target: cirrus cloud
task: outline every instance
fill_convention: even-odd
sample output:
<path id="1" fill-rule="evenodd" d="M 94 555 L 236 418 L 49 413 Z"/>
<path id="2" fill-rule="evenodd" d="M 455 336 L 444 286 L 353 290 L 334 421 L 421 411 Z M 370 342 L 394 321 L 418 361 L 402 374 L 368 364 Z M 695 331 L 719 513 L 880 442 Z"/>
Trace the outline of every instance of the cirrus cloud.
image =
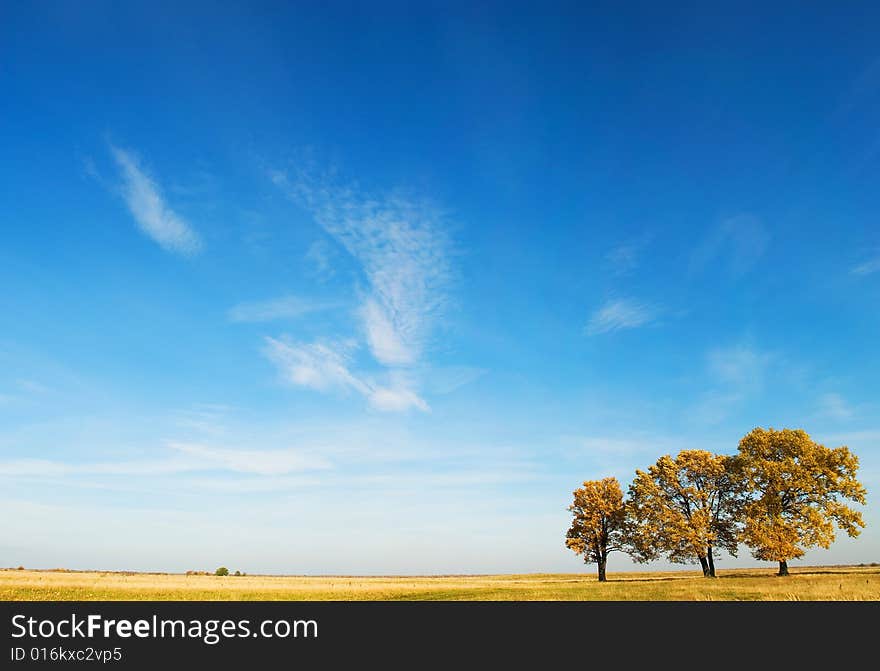
<path id="1" fill-rule="evenodd" d="M 276 366 L 285 381 L 290 384 L 324 392 L 336 391 L 343 393 L 354 391 L 367 399 L 371 406 L 380 411 L 401 412 L 414 408 L 424 411 L 429 411 L 428 404 L 416 393 L 410 379 L 403 375 L 391 375 L 391 384 L 384 385 L 351 372 L 350 362 L 354 344 L 350 342 L 336 342 L 298 343 L 267 337 L 264 353 Z"/>
<path id="2" fill-rule="evenodd" d="M 339 243 L 360 265 L 369 287 L 360 311 L 364 332 L 374 358 L 385 366 L 410 366 L 419 361 L 429 343 L 433 327 L 442 316 L 448 302 L 447 290 L 450 282 L 449 245 L 440 212 L 430 204 L 397 194 L 386 195 L 365 193 L 352 186 L 341 186 L 303 174 L 291 177 L 285 172 L 275 171 L 270 173 L 271 180 L 294 201 L 311 213 L 317 223 Z"/>
<path id="3" fill-rule="evenodd" d="M 616 299 L 608 301 L 593 313 L 585 329 L 588 335 L 596 335 L 644 326 L 655 320 L 658 310 L 647 304 L 628 299 Z"/>
<path id="4" fill-rule="evenodd" d="M 188 255 L 198 253 L 202 247 L 201 239 L 186 221 L 166 204 L 160 188 L 151 176 L 142 167 L 139 159 L 134 153 L 111 145 L 110 150 L 120 170 L 122 178 L 121 192 L 130 212 L 141 230 L 167 251 Z"/>

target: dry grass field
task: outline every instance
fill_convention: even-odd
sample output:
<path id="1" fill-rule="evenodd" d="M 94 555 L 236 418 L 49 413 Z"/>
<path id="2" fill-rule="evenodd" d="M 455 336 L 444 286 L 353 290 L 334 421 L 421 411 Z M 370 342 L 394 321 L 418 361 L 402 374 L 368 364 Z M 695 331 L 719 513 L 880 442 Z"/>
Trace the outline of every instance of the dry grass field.
<path id="1" fill-rule="evenodd" d="M 142 573 L 0 570 L 0 600 L 390 600 L 460 600 L 483 601 L 566 600 L 699 601 L 789 600 L 829 601 L 880 600 L 880 567 L 796 567 L 789 578 L 775 577 L 773 568 L 721 570 L 717 579 L 705 579 L 697 572 L 610 573 L 608 583 L 598 583 L 594 574 L 535 574 L 519 575 L 376 577 L 330 576 L 261 576 L 227 577 Z"/>

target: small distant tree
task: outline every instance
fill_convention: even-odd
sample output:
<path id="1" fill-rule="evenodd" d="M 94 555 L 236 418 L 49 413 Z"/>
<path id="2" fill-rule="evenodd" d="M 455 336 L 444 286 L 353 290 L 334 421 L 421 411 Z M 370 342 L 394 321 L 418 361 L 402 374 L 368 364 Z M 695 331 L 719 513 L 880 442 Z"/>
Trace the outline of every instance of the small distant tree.
<path id="1" fill-rule="evenodd" d="M 222 567 L 217 568 L 215 572 L 215 576 L 228 576 L 229 572 L 228 568 L 224 567 L 220 566 Z"/>
<path id="2" fill-rule="evenodd" d="M 234 574 L 234 576 L 240 576 L 243 574 L 239 571 L 241 570 L 236 570 Z"/>
<path id="3" fill-rule="evenodd" d="M 577 554 L 583 556 L 585 563 L 597 563 L 598 580 L 602 582 L 606 581 L 606 570 L 608 554 L 613 551 L 626 551 L 626 514 L 622 491 L 616 478 L 610 477 L 595 481 L 585 481 L 582 487 L 575 490 L 573 503 L 568 509 L 573 515 L 572 524 L 566 535 L 566 546 Z"/>
<path id="4" fill-rule="evenodd" d="M 835 539 L 835 525 L 852 537 L 857 536 L 865 525 L 861 513 L 844 504 L 846 500 L 865 504 L 866 488 L 857 480 L 858 458 L 844 446 L 832 449 L 817 443 L 802 429 L 765 429 L 758 427 L 748 434 L 739 442 L 739 460 L 743 475 L 750 492 L 750 498 L 745 508 L 745 523 L 741 538 L 751 549 L 756 559 L 779 562 L 778 576 L 788 576 L 787 560 L 803 556 L 806 548 L 817 546 L 827 549 Z"/>
<path id="5" fill-rule="evenodd" d="M 634 558 L 644 563 L 665 553 L 669 561 L 679 563 L 699 561 L 705 577 L 715 577 L 715 558 L 720 548 L 735 556 L 737 551 L 737 523 L 742 500 L 740 481 L 732 458 L 702 450 L 683 450 L 674 458 L 666 454 L 646 471 L 636 470 L 636 477 L 629 490 L 629 537 L 634 549 Z"/>

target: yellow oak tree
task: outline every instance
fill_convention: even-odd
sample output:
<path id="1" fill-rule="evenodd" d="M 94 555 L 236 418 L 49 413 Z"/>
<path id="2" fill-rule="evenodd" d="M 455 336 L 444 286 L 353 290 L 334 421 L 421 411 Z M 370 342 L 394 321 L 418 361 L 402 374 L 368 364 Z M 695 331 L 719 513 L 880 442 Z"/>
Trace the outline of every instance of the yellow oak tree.
<path id="1" fill-rule="evenodd" d="M 666 454 L 646 471 L 638 470 L 629 490 L 629 537 L 634 549 L 633 555 L 637 561 L 649 561 L 664 553 L 671 562 L 684 563 L 698 560 L 706 577 L 715 577 L 715 559 L 719 548 L 737 556 L 737 522 L 742 500 L 740 485 L 732 458 L 702 450 L 683 450 L 674 458 Z"/>
<path id="2" fill-rule="evenodd" d="M 583 555 L 584 563 L 596 563 L 598 568 L 598 581 L 606 582 L 606 570 L 608 554 L 613 551 L 625 550 L 626 540 L 625 526 L 626 520 L 625 505 L 621 488 L 617 478 L 609 477 L 601 480 L 585 481 L 582 487 L 575 490 L 573 503 L 568 509 L 574 516 L 566 537 L 566 546 L 579 555 Z"/>
<path id="3" fill-rule="evenodd" d="M 818 546 L 827 549 L 835 538 L 835 524 L 853 538 L 865 525 L 859 512 L 844 504 L 843 499 L 865 504 L 866 489 L 856 478 L 858 458 L 845 447 L 829 448 L 815 442 L 801 429 L 764 429 L 759 427 L 751 431 L 740 441 L 738 461 L 746 484 L 750 492 L 750 499 L 745 507 L 745 521 L 741 538 L 757 559 L 779 562 L 779 575 L 788 575 L 787 560 L 803 556 L 806 548 Z"/>

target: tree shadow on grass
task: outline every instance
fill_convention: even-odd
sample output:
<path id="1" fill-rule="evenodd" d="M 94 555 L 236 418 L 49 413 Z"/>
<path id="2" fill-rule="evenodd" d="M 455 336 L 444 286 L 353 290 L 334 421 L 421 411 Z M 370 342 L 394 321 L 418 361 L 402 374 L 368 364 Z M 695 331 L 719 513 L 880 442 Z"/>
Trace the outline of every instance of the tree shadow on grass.
<path id="1" fill-rule="evenodd" d="M 816 568 L 790 569 L 790 577 L 798 576 L 821 575 L 853 576 L 869 576 L 880 577 L 880 572 L 874 567 L 860 567 L 853 569 L 840 570 Z M 620 584 L 631 583 L 645 583 L 674 581 L 704 577 L 698 573 L 694 574 L 639 578 L 615 578 L 609 574 L 607 582 Z M 715 579 L 761 578 L 778 577 L 776 572 L 768 569 L 763 571 L 726 573 L 720 572 Z"/>
<path id="2" fill-rule="evenodd" d="M 867 575 L 880 576 L 880 572 L 876 568 L 872 570 L 866 567 L 865 568 L 856 570 L 834 570 L 812 569 L 789 569 L 792 576 L 793 575 L 837 575 L 841 576 L 860 575 Z"/>
<path id="3" fill-rule="evenodd" d="M 678 576 L 670 576 L 647 578 L 615 578 L 608 576 L 607 583 L 625 584 L 634 583 L 655 583 L 673 581 L 677 581 L 694 578 L 701 578 L 701 575 L 682 575 Z M 592 582 L 598 582 L 595 578 Z"/>

